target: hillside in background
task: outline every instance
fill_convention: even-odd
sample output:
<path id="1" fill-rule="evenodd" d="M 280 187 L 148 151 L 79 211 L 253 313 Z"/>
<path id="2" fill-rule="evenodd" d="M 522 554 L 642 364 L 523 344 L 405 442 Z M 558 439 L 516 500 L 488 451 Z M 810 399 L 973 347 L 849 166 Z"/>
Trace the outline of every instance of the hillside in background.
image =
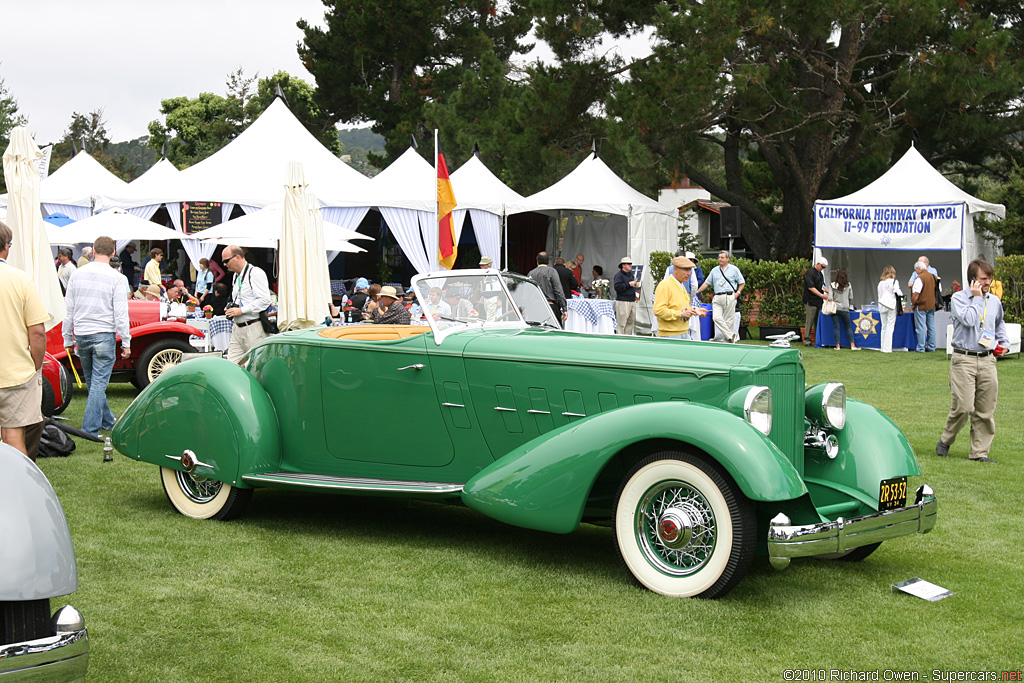
<path id="1" fill-rule="evenodd" d="M 371 152 L 382 156 L 385 151 L 385 140 L 383 136 L 374 133 L 368 128 L 348 128 L 338 130 L 338 138 L 342 145 L 342 159 L 361 173 L 369 177 L 376 175 L 381 169 L 369 163 L 366 156 Z"/>

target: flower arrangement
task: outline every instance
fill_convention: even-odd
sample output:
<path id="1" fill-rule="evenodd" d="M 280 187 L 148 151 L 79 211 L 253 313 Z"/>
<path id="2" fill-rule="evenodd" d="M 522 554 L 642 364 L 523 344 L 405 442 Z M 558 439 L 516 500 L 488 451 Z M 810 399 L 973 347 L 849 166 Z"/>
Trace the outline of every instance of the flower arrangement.
<path id="1" fill-rule="evenodd" d="M 962 291 L 963 288 L 959 281 L 954 279 L 954 280 L 951 287 L 952 292 L 955 293 L 961 291 Z"/>
<path id="2" fill-rule="evenodd" d="M 591 287 L 597 291 L 597 298 L 604 299 L 608 298 L 610 283 L 608 279 L 596 279 L 591 283 Z"/>
<path id="3" fill-rule="evenodd" d="M 206 305 L 201 308 L 205 318 L 212 318 L 214 313 L 212 305 Z"/>

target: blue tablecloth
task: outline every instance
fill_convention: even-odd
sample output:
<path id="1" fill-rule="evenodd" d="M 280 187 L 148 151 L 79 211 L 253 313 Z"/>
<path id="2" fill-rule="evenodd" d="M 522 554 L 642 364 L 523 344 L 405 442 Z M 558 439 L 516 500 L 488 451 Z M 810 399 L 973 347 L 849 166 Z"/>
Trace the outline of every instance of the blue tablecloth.
<path id="1" fill-rule="evenodd" d="M 859 310 L 850 312 L 851 320 L 855 330 L 855 339 L 857 347 L 870 348 L 880 348 L 881 319 L 878 311 L 866 311 Z M 913 314 L 908 312 L 897 317 L 894 329 L 892 347 L 896 349 L 903 348 L 916 349 L 917 339 L 913 324 Z M 816 347 L 834 347 L 836 344 L 833 327 L 833 317 L 819 313 L 816 338 Z M 848 331 L 840 319 L 840 346 L 849 347 Z"/>
<path id="2" fill-rule="evenodd" d="M 609 300 L 601 299 L 590 299 L 574 298 L 567 300 L 567 305 L 568 309 L 576 312 L 585 318 L 591 325 L 597 325 L 599 317 L 603 316 L 610 318 L 614 323 L 615 317 L 615 312 L 613 302 Z"/>

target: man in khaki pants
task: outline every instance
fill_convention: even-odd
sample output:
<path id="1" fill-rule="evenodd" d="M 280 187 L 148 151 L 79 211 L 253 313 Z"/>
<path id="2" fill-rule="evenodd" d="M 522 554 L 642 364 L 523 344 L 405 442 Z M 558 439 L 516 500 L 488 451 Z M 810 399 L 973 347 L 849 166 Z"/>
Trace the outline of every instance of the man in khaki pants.
<path id="1" fill-rule="evenodd" d="M 988 457 L 995 432 L 994 416 L 998 394 L 998 377 L 995 358 L 1009 349 L 1009 342 L 1005 327 L 1001 302 L 988 291 L 993 278 L 993 266 L 980 259 L 975 259 L 968 265 L 967 278 L 970 289 L 954 293 L 951 302 L 953 325 L 950 383 L 952 402 L 944 431 L 935 447 L 937 455 L 946 457 L 957 435 L 969 418 L 971 423 L 970 460 L 992 464 L 996 461 Z"/>

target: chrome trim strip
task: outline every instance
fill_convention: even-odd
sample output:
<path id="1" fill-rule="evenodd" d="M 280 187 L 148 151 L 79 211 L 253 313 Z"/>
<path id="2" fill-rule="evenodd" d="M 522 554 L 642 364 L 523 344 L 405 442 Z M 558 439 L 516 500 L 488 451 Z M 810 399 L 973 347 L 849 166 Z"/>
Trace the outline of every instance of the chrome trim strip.
<path id="1" fill-rule="evenodd" d="M 839 517 L 836 521 L 792 526 L 788 517 L 781 513 L 772 519 L 768 534 L 768 546 L 770 561 L 773 567 L 780 569 L 787 567 L 791 558 L 811 556 L 848 551 L 862 546 L 916 533 L 927 533 L 934 527 L 937 517 L 937 501 L 931 488 L 925 484 L 917 489 L 916 504 L 850 519 Z"/>
<path id="2" fill-rule="evenodd" d="M 498 406 L 494 408 L 495 411 L 506 412 L 517 412 L 517 409 L 513 408 L 510 408 Z"/>
<path id="3" fill-rule="evenodd" d="M 530 409 L 531 410 L 527 410 L 528 414 L 551 414 L 551 412 L 549 411 L 538 410 Z"/>
<path id="4" fill-rule="evenodd" d="M 258 482 L 327 489 L 391 492 L 415 492 L 433 494 L 448 494 L 461 492 L 463 488 L 462 483 L 388 480 L 364 478 L 340 477 L 302 473 L 275 472 L 242 476 L 244 482 Z"/>
<path id="5" fill-rule="evenodd" d="M 0 676 L 19 670 L 34 669 L 33 674 L 45 672 L 45 680 L 83 680 L 88 666 L 89 645 L 87 628 L 75 631 L 59 632 L 55 635 L 24 642 L 0 646 Z"/>
<path id="6" fill-rule="evenodd" d="M 562 412 L 561 415 L 568 417 L 586 417 L 586 415 L 572 412 Z"/>
<path id="7" fill-rule="evenodd" d="M 465 408 L 465 404 L 457 404 L 448 402 L 444 402 L 443 401 L 442 406 L 448 407 L 452 407 Z"/>

